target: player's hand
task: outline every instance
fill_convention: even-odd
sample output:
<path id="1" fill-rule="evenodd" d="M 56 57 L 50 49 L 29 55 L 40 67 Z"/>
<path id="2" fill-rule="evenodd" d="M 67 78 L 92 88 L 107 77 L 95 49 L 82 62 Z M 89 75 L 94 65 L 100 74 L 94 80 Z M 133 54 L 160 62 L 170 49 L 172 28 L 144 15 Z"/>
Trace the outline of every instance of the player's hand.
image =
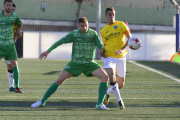
<path id="1" fill-rule="evenodd" d="M 101 55 L 100 59 L 102 57 L 107 58 L 107 55 L 105 54 L 101 54 Z"/>
<path id="2" fill-rule="evenodd" d="M 48 57 L 49 51 L 46 51 L 42 53 L 41 54 L 39 57 L 39 59 L 44 59 L 42 58 L 46 59 L 47 55 Z"/>
<path id="3" fill-rule="evenodd" d="M 115 56 L 116 55 L 120 54 L 121 55 L 124 50 L 120 49 L 121 50 L 116 50 L 115 52 Z"/>
<path id="4" fill-rule="evenodd" d="M 105 48 L 103 47 L 99 52 L 99 56 L 101 60 L 101 57 L 107 58 L 106 54 L 103 52 L 105 52 Z"/>

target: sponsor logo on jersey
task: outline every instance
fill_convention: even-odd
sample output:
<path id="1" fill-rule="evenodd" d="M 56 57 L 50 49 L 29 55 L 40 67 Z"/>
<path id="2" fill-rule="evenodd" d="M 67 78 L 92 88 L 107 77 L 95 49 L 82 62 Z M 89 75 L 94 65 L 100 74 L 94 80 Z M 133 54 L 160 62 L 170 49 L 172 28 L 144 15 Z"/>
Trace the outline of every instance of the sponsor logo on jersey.
<path id="1" fill-rule="evenodd" d="M 11 23 L 14 24 L 14 21 Z"/>
<path id="2" fill-rule="evenodd" d="M 90 38 L 90 42 L 91 41 L 94 39 Z"/>
<path id="3" fill-rule="evenodd" d="M 117 30 L 118 26 L 116 25 L 115 24 L 114 29 Z"/>
<path id="4" fill-rule="evenodd" d="M 76 39 L 79 40 L 83 40 L 81 39 Z"/>
<path id="5" fill-rule="evenodd" d="M 106 31 L 106 32 L 107 33 L 109 30 Z"/>
<path id="6" fill-rule="evenodd" d="M 120 32 L 117 32 L 109 34 L 106 38 L 107 41 L 112 38 L 120 36 Z"/>

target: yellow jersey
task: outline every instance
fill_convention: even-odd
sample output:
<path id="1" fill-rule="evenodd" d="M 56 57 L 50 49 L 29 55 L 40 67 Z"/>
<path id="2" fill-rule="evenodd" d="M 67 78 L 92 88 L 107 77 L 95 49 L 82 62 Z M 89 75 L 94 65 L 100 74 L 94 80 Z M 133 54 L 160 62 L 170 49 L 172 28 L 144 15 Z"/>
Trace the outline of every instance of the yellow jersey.
<path id="1" fill-rule="evenodd" d="M 13 36 L 14 38 L 14 34 L 18 27 L 17 23 L 15 26 L 14 24 L 13 34 Z"/>
<path id="2" fill-rule="evenodd" d="M 116 22 L 110 25 L 107 25 L 100 30 L 102 31 L 100 31 L 103 42 L 105 49 L 105 53 L 108 57 L 112 57 L 117 58 L 124 57 L 127 53 L 126 49 L 120 56 L 120 54 L 116 55 L 115 56 L 115 51 L 121 49 L 125 44 L 126 43 L 125 40 L 126 35 L 130 34 L 129 28 L 128 28 L 124 22 L 120 21 L 114 21 Z"/>

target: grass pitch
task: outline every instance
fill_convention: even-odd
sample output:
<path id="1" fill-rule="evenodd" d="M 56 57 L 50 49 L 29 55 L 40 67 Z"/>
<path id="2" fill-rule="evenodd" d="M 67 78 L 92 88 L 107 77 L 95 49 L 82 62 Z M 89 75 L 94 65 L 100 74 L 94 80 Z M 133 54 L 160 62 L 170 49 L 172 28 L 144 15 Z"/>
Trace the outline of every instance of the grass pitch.
<path id="1" fill-rule="evenodd" d="M 48 119 L 57 120 L 99 120 L 134 119 L 165 120 L 180 119 L 180 83 L 148 70 L 127 62 L 127 72 L 126 83 L 125 87 L 120 90 L 123 99 L 126 107 L 124 110 L 120 111 L 117 105 L 117 101 L 114 95 L 111 95 L 109 105 L 110 111 L 103 111 L 95 109 L 95 105 L 97 101 L 98 89 L 100 81 L 94 77 L 87 78 L 82 74 L 78 77 L 72 77 L 61 86 L 56 93 L 51 96 L 47 102 L 45 107 L 38 108 L 36 109 L 30 108 L 31 104 L 41 99 L 46 91 L 49 87 L 58 77 L 60 73 L 69 61 L 70 60 L 47 60 L 25 59 L 19 59 L 20 81 L 20 87 L 24 92 L 24 94 L 21 94 L 8 91 L 9 86 L 7 76 L 6 64 L 1 59 L 0 66 L 0 120 L 8 120 L 12 119 L 25 120 L 50 120 Z M 150 67 L 179 79 L 180 79 L 180 65 L 175 64 L 166 62 L 145 62 L 141 61 L 137 63 L 139 63 Z M 96 61 L 103 66 L 103 62 L 100 60 Z"/>

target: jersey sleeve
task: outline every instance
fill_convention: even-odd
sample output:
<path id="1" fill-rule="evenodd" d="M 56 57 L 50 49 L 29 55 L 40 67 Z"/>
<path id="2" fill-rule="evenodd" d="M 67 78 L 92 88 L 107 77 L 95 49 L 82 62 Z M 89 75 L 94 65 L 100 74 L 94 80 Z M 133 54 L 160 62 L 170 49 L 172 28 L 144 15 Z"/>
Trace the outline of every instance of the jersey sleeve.
<path id="1" fill-rule="evenodd" d="M 124 34 L 127 36 L 129 33 L 130 35 L 130 30 L 129 29 L 123 21 L 121 24 L 121 30 L 123 33 Z"/>
<path id="2" fill-rule="evenodd" d="M 96 45 L 99 50 L 103 48 L 103 46 L 100 41 L 100 39 L 97 32 L 95 32 L 95 43 Z"/>
<path id="3" fill-rule="evenodd" d="M 72 32 L 68 34 L 53 44 L 48 50 L 50 52 L 59 46 L 63 44 L 69 43 L 73 42 L 74 37 L 73 39 L 73 33 Z"/>
<path id="4" fill-rule="evenodd" d="M 104 47 L 106 44 L 106 40 L 103 34 L 103 31 L 101 29 L 100 34 L 101 32 L 101 37 L 103 41 Z"/>
<path id="5" fill-rule="evenodd" d="M 21 21 L 19 16 L 17 14 L 17 17 L 15 23 L 16 24 L 19 26 L 22 24 L 22 21 Z"/>

